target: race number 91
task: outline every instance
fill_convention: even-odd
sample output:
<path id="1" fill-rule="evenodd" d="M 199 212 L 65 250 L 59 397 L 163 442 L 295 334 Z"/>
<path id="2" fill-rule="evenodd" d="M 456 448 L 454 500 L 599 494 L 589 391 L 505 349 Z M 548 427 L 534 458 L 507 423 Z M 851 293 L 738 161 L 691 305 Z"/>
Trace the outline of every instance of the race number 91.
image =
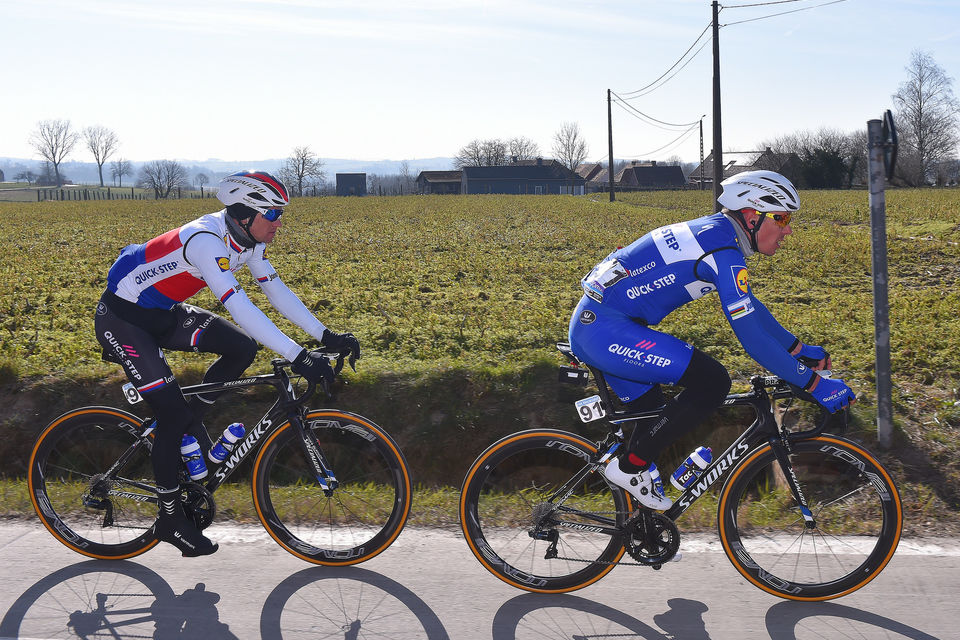
<path id="1" fill-rule="evenodd" d="M 606 413 L 604 409 L 599 394 L 579 400 L 575 404 L 579 415 L 582 422 L 586 423 L 597 420 L 604 417 Z"/>

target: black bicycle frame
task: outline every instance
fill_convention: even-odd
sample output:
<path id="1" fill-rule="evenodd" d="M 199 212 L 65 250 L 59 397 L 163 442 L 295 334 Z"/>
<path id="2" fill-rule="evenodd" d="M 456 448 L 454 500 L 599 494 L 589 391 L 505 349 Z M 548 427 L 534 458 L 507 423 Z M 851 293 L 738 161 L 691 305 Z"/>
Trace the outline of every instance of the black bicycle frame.
<path id="1" fill-rule="evenodd" d="M 336 489 L 337 481 L 318 444 L 304 426 L 304 418 L 307 410 L 304 405 L 316 388 L 312 382 L 300 396 L 295 395 L 291 380 L 284 367 L 289 365 L 288 361 L 278 359 L 271 362 L 275 373 L 248 377 L 230 381 L 206 383 L 187 386 L 181 389 L 184 396 L 233 390 L 260 385 L 269 385 L 276 388 L 279 396 L 272 406 L 253 428 L 249 428 L 244 436 L 235 446 L 230 456 L 220 463 L 208 479 L 203 483 L 205 488 L 212 493 L 227 480 L 258 445 L 262 439 L 288 421 L 295 427 L 305 455 L 312 467 L 317 481 L 324 490 Z M 110 478 L 113 470 L 122 467 L 124 461 L 141 446 L 150 446 L 148 436 L 155 426 L 155 419 L 151 417 L 142 421 L 140 438 L 111 468 L 105 475 Z M 126 481 L 131 485 L 156 493 L 156 488 L 131 481 Z M 148 498 L 151 503 L 157 498 Z"/>
<path id="2" fill-rule="evenodd" d="M 791 442 L 816 436 L 823 432 L 827 423 L 826 419 L 814 429 L 789 434 L 778 425 L 771 410 L 771 394 L 774 399 L 793 398 L 796 392 L 779 385 L 783 382 L 777 377 L 754 376 L 751 380 L 753 388 L 751 392 L 728 395 L 721 406 L 751 406 L 756 416 L 754 422 L 719 456 L 701 473 L 697 481 L 682 493 L 664 515 L 675 521 L 720 478 L 737 465 L 754 446 L 765 440 L 770 444 L 783 471 L 791 491 L 809 527 L 816 526 L 789 460 Z M 607 418 L 611 431 L 612 443 L 609 437 L 600 444 L 597 460 L 587 465 L 549 498 L 552 503 L 555 499 L 561 504 L 580 480 L 614 455 L 623 442 L 621 424 L 658 419 L 662 408 L 638 412 L 613 411 Z M 559 507 L 556 512 L 568 511 L 609 526 L 589 529 L 613 535 L 619 531 L 608 528 L 614 522 L 609 518 Z M 601 400 L 606 407 L 613 407 L 602 372 L 588 366 L 596 381 Z M 590 526 L 555 521 L 556 526 L 586 528 Z M 767 387 L 774 387 L 772 394 L 768 393 Z"/>

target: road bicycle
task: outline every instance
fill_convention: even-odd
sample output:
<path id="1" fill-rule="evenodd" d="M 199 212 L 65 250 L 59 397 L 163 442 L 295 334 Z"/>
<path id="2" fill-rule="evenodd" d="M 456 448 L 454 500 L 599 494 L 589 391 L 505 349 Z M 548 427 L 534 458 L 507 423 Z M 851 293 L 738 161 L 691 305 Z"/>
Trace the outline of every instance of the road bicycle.
<path id="1" fill-rule="evenodd" d="M 363 416 L 337 409 L 308 409 L 304 407 L 317 386 L 311 383 L 299 394 L 287 370 L 292 364 L 280 358 L 271 361 L 274 373 L 183 387 L 184 396 L 264 385 L 274 386 L 278 397 L 263 417 L 237 442 L 230 456 L 214 467 L 203 482 L 192 482 L 181 462 L 181 499 L 187 514 L 201 530 L 215 520 L 216 508 L 213 495 L 249 457 L 253 457 L 251 488 L 256 515 L 272 539 L 293 555 L 315 564 L 341 566 L 364 562 L 385 550 L 400 535 L 411 506 L 411 474 L 399 446 L 385 430 Z M 95 559 L 126 559 L 143 553 L 158 543 L 155 528 L 158 499 L 150 460 L 155 422 L 112 407 L 91 406 L 68 411 L 47 425 L 36 440 L 29 461 L 28 488 L 36 513 L 49 532 L 69 548 Z M 343 354 L 325 353 L 337 362 L 336 373 L 343 367 Z M 129 401 L 138 402 L 136 390 L 126 386 Z"/>
<path id="2" fill-rule="evenodd" d="M 643 508 L 626 491 L 607 482 L 600 470 L 625 444 L 624 427 L 657 419 L 660 410 L 633 412 L 615 408 L 602 372 L 578 360 L 565 342 L 556 345 L 572 364 L 561 368 L 561 376 L 585 385 L 592 374 L 599 393 L 577 403 L 584 422 L 604 418 L 610 430 L 600 441 L 562 430 L 536 429 L 508 435 L 487 448 L 469 468 L 462 486 L 459 510 L 462 531 L 474 555 L 491 573 L 510 585 L 532 592 L 557 593 L 572 591 L 594 583 L 620 563 L 660 568 L 676 556 L 681 540 L 675 521 L 725 475 L 717 506 L 718 531 L 724 554 L 750 583 L 771 594 L 793 600 L 816 601 L 839 597 L 859 589 L 876 577 L 892 558 L 902 532 L 902 505 L 892 477 L 869 451 L 855 441 L 826 432 L 831 418 L 808 394 L 774 376 L 753 376 L 749 392 L 729 395 L 722 405 L 751 407 L 756 419 L 676 499 L 672 507 L 662 513 Z"/>

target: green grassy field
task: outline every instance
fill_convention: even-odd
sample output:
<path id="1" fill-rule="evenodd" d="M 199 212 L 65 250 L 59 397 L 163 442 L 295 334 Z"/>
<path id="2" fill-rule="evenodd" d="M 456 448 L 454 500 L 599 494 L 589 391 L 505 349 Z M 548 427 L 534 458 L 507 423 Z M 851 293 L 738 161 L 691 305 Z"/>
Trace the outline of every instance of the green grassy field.
<path id="1" fill-rule="evenodd" d="M 707 191 L 622 194 L 612 205 L 605 197 L 431 196 L 297 199 L 289 208 L 280 235 L 267 254 L 287 284 L 334 330 L 351 330 L 359 337 L 364 351 L 352 393 L 371 392 L 362 407 L 376 420 L 402 423 L 400 444 L 415 449 L 433 442 L 491 442 L 496 430 L 553 421 L 558 393 L 548 387 L 557 359 L 552 344 L 565 338 L 568 317 L 580 295 L 579 278 L 612 249 L 628 243 L 654 227 L 711 212 Z M 0 203 L 6 231 L 0 271 L 0 423 L 35 433 L 52 411 L 88 394 L 106 377 L 115 388 L 118 368 L 101 362 L 90 319 L 112 262 L 124 244 L 143 241 L 211 210 L 212 200 Z M 891 339 L 899 457 L 892 462 L 904 483 L 918 486 L 918 513 L 943 503 L 956 510 L 960 493 L 960 393 L 960 190 L 891 190 L 887 195 Z M 753 291 L 788 329 L 805 341 L 824 345 L 833 355 L 834 368 L 862 397 L 856 411 L 860 429 L 870 438 L 874 409 L 874 346 L 868 193 L 861 191 L 802 192 L 803 208 L 792 224 L 794 234 L 775 257 L 749 260 Z M 658 327 L 697 345 L 726 364 L 738 387 L 759 368 L 743 353 L 712 295 L 676 311 Z M 173 353 L 169 362 L 186 380 L 197 379 L 209 359 Z M 261 308 L 270 308 L 246 272 L 240 282 Z M 206 290 L 192 301 L 224 313 Z M 251 371 L 263 371 L 272 354 L 262 351 Z M 306 336 L 280 318 L 277 324 L 298 340 Z M 429 460 L 429 478 L 442 473 L 444 461 Z"/>

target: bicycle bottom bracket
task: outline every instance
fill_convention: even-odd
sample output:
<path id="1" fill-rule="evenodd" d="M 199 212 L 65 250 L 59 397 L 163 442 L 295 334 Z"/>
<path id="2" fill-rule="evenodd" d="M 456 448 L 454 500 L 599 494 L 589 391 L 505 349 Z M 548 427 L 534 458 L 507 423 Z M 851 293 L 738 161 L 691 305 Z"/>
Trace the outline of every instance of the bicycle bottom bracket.
<path id="1" fill-rule="evenodd" d="M 198 529 L 203 530 L 212 523 L 216 513 L 215 503 L 212 495 L 206 488 L 199 484 L 190 482 L 181 486 L 181 492 L 184 493 L 182 506 L 188 518 L 192 520 Z"/>
<path id="2" fill-rule="evenodd" d="M 623 525 L 624 537 L 624 545 L 628 554 L 639 563 L 658 569 L 665 563 L 670 561 L 676 554 L 679 548 L 680 538 L 679 531 L 673 521 L 659 513 L 646 510 L 640 510 Z"/>

